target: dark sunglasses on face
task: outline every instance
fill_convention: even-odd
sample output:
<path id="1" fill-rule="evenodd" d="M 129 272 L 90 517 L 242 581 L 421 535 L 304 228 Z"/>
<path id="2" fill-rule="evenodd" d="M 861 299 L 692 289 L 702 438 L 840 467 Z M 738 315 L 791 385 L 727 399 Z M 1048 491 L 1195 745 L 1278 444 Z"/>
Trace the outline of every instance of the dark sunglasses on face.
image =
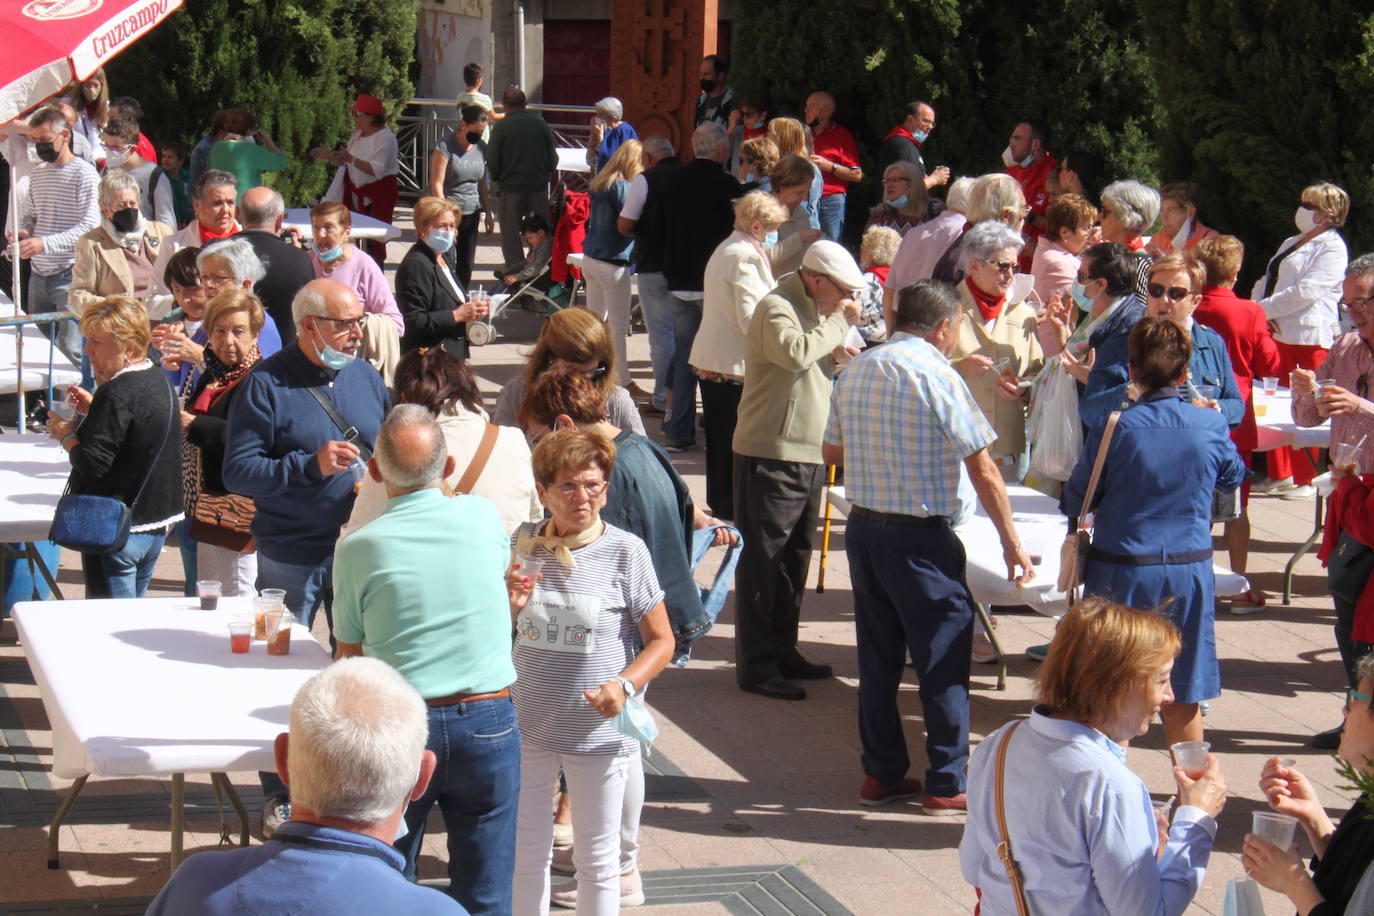
<path id="1" fill-rule="evenodd" d="M 996 269 L 1000 273 L 1013 273 L 1018 265 L 1014 262 L 994 261 L 984 261 L 984 263 Z"/>
<path id="2" fill-rule="evenodd" d="M 1173 302 L 1180 302 L 1191 294 L 1191 290 L 1179 287 L 1166 287 L 1153 283 L 1147 284 L 1147 293 L 1152 298 L 1167 298 Z"/>

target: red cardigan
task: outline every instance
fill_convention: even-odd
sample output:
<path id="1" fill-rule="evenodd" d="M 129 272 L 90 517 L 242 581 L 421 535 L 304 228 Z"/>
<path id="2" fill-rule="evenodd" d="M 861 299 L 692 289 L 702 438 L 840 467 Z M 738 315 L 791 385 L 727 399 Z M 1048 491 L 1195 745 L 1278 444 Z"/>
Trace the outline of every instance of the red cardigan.
<path id="1" fill-rule="evenodd" d="M 1347 531 L 1362 544 L 1374 544 L 1374 474 L 1361 477 L 1346 474 L 1339 481 L 1328 502 L 1325 530 L 1318 556 L 1324 565 L 1337 545 L 1342 531 Z M 1353 640 L 1374 643 L 1374 575 L 1364 585 L 1356 607 Z"/>
<path id="2" fill-rule="evenodd" d="M 1226 287 L 1207 286 L 1202 289 L 1202 299 L 1193 315 L 1194 319 L 1217 332 L 1225 342 L 1235 378 L 1245 406 L 1245 411 L 1241 424 L 1231 434 L 1234 443 L 1243 456 L 1247 456 L 1257 446 L 1257 428 L 1252 402 L 1252 384 L 1255 379 L 1279 375 L 1280 358 L 1263 309 L 1253 301 L 1241 298 Z"/>

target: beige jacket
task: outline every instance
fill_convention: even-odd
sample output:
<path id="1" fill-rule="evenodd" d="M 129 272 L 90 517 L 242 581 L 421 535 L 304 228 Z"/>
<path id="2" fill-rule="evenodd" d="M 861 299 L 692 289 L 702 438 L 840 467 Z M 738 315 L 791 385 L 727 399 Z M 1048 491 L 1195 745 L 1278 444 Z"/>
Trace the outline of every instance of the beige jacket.
<path id="1" fill-rule="evenodd" d="M 753 240 L 742 231 L 736 230 L 716 248 L 705 268 L 703 310 L 701 324 L 694 339 L 689 360 L 691 366 L 704 371 L 742 377 L 745 372 L 745 337 L 758 302 L 774 288 L 774 278 L 767 258 Z"/>
<path id="2" fill-rule="evenodd" d="M 964 318 L 958 344 L 950 359 L 955 362 L 975 353 L 996 361 L 1006 358 L 1012 359 L 1006 370 L 1020 380 L 1033 378 L 1040 370 L 1045 359 L 1036 332 L 1035 309 L 1024 301 L 1006 304 L 989 329 L 986 325 L 964 279 L 956 286 Z M 993 456 L 1018 455 L 1025 447 L 1026 407 L 1029 389 L 1024 389 L 1019 400 L 1009 401 L 996 393 L 1001 373 L 988 371 L 976 376 L 965 374 L 965 382 L 999 437 L 988 449 Z"/>
<path id="3" fill-rule="evenodd" d="M 133 296 L 133 279 L 123 250 L 102 226 L 96 226 L 77 240 L 72 284 L 69 295 L 69 310 L 79 318 L 91 304 L 113 295 Z M 157 221 L 146 221 L 144 239 L 153 260 L 158 261 L 164 241 L 174 230 Z M 159 284 L 155 279 L 148 289 L 151 294 Z"/>

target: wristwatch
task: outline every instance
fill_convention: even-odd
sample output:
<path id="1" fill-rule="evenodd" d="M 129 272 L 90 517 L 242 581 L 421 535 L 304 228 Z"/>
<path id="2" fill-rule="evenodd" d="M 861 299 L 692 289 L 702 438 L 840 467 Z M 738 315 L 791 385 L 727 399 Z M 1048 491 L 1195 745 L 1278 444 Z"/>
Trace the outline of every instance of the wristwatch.
<path id="1" fill-rule="evenodd" d="M 617 675 L 614 680 L 619 682 L 625 692 L 626 698 L 633 698 L 637 693 L 637 689 L 633 681 L 626 677 Z"/>

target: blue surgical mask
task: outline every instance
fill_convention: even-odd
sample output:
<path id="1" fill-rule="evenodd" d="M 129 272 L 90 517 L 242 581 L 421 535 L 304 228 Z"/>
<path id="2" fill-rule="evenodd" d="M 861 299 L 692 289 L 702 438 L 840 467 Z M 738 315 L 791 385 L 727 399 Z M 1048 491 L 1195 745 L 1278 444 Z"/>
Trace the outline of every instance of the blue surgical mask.
<path id="1" fill-rule="evenodd" d="M 927 139 L 929 135 L 927 131 L 917 130 L 912 132 L 913 137 L 917 143 L 924 143 Z"/>
<path id="2" fill-rule="evenodd" d="M 1092 299 L 1087 296 L 1083 285 L 1080 281 L 1074 280 L 1070 288 L 1070 295 L 1079 309 L 1086 312 L 1091 310 L 1093 303 Z"/>
<path id="3" fill-rule="evenodd" d="M 454 245 L 454 233 L 448 230 L 436 230 L 431 232 L 426 239 L 427 246 L 436 253 L 442 254 L 448 251 Z"/>
<path id="4" fill-rule="evenodd" d="M 331 262 L 341 257 L 343 252 L 343 245 L 341 243 L 330 249 L 326 250 L 321 250 L 316 242 L 313 247 L 321 261 L 326 262 Z"/>
<path id="5" fill-rule="evenodd" d="M 778 244 L 779 238 L 778 230 L 770 230 L 766 235 L 763 243 L 765 248 L 770 248 Z"/>
<path id="6" fill-rule="evenodd" d="M 1019 162 L 1021 166 L 1027 168 L 1034 164 L 1035 158 L 1033 154 L 1029 154 Z"/>
<path id="7" fill-rule="evenodd" d="M 909 201 L 909 195 L 905 195 L 887 202 L 895 209 L 900 209 L 906 206 Z"/>
<path id="8" fill-rule="evenodd" d="M 324 342 L 316 327 L 316 335 L 319 339 L 319 357 L 322 364 L 327 368 L 334 371 L 340 371 L 348 366 L 356 357 L 352 354 L 341 352 Z"/>

